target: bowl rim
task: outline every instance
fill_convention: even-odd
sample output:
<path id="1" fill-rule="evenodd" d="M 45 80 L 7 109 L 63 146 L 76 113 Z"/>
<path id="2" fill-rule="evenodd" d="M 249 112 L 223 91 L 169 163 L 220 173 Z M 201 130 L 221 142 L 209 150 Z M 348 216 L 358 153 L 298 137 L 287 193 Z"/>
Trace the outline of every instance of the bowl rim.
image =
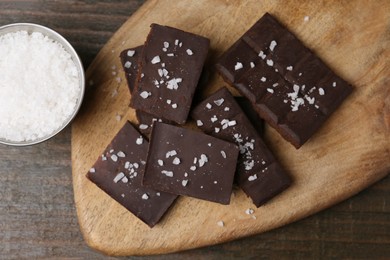
<path id="1" fill-rule="evenodd" d="M 47 136 L 46 136 L 32 140 L 28 140 L 19 142 L 6 139 L 0 137 L 0 144 L 3 144 L 11 146 L 28 146 L 38 144 L 48 140 L 60 133 L 63 130 L 71 123 L 76 116 L 80 109 L 84 98 L 85 92 L 85 71 L 81 60 L 78 54 L 74 48 L 65 37 L 64 38 L 61 34 L 50 28 L 39 24 L 31 23 L 14 23 L 0 26 L 0 36 L 9 33 L 20 31 L 26 31 L 29 33 L 35 32 L 39 32 L 62 45 L 64 48 L 71 56 L 72 61 L 74 62 L 77 68 L 79 75 L 79 79 L 80 91 L 78 99 L 76 105 L 75 109 L 71 115 L 67 118 L 60 127 Z"/>

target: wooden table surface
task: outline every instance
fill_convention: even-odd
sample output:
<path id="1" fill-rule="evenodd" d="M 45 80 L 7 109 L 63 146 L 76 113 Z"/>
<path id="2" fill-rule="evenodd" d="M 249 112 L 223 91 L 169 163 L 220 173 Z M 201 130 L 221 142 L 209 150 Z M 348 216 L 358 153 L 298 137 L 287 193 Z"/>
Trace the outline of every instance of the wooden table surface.
<path id="1" fill-rule="evenodd" d="M 30 147 L 16 148 L 0 145 L 0 259 L 45 258 L 57 258 L 100 259 L 106 256 L 89 248 L 83 240 L 78 226 L 73 196 L 71 173 L 70 142 L 71 131 L 68 127 L 59 135 L 44 143 Z M 259 257 L 280 259 L 285 258 L 301 259 L 354 258 L 372 259 L 379 258 L 390 258 L 390 176 L 346 201 L 315 215 L 278 229 L 262 234 L 219 245 L 169 255 L 149 257 L 153 259 L 170 259 L 193 258 L 199 259 L 252 258 Z M 127 18 L 145 1 L 137 0 L 59 0 L 54 1 L 36 0 L 12 1 L 0 0 L 0 25 L 19 22 L 34 22 L 53 28 L 66 37 L 73 45 L 81 57 L 86 68 L 100 49 Z"/>

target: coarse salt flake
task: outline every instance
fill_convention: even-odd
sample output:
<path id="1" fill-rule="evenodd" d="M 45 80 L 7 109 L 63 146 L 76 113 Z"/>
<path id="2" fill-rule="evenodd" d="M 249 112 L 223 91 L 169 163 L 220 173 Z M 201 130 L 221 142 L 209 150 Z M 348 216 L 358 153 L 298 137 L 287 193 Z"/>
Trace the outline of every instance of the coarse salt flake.
<path id="1" fill-rule="evenodd" d="M 130 61 L 127 61 L 124 65 L 125 68 L 130 68 L 132 64 Z"/>
<path id="2" fill-rule="evenodd" d="M 260 80 L 263 82 L 266 82 L 266 78 L 264 77 L 263 76 Z"/>
<path id="3" fill-rule="evenodd" d="M 177 155 L 177 154 L 176 150 L 170 150 L 172 151 L 168 151 L 166 154 L 166 158 L 167 158 Z"/>
<path id="4" fill-rule="evenodd" d="M 222 221 L 218 221 L 217 224 L 219 227 L 224 227 L 224 222 Z"/>
<path id="5" fill-rule="evenodd" d="M 201 120 L 197 120 L 196 122 L 197 126 L 203 126 L 203 122 Z"/>
<path id="6" fill-rule="evenodd" d="M 226 159 L 227 158 L 226 153 L 225 151 L 221 150 L 221 154 L 224 159 Z"/>
<path id="7" fill-rule="evenodd" d="M 278 43 L 274 40 L 272 40 L 269 47 L 270 50 L 273 51 L 277 44 Z"/>
<path id="8" fill-rule="evenodd" d="M 182 180 L 182 185 L 183 187 L 187 186 L 188 182 L 188 180 Z"/>
<path id="9" fill-rule="evenodd" d="M 114 178 L 113 180 L 115 184 L 116 183 L 118 182 L 124 177 L 125 177 L 124 173 L 123 172 L 119 172 Z"/>
<path id="10" fill-rule="evenodd" d="M 140 93 L 140 96 L 144 99 L 148 98 L 151 94 L 150 92 L 144 91 Z"/>
<path id="11" fill-rule="evenodd" d="M 118 156 L 114 154 L 113 153 L 110 157 L 112 161 L 117 162 L 118 160 Z"/>
<path id="12" fill-rule="evenodd" d="M 234 69 L 237 70 L 239 70 L 243 68 L 243 64 L 241 62 L 237 62 L 235 65 Z"/>
<path id="13" fill-rule="evenodd" d="M 144 130 L 148 129 L 150 127 L 148 125 L 144 124 L 140 124 L 139 127 L 139 129 Z"/>
<path id="14" fill-rule="evenodd" d="M 191 49 L 187 49 L 186 51 L 189 56 L 193 55 L 193 51 Z"/>
<path id="15" fill-rule="evenodd" d="M 143 142 L 143 137 L 141 136 L 136 139 L 136 143 L 137 145 L 141 145 Z"/>
<path id="16" fill-rule="evenodd" d="M 145 192 L 142 196 L 142 199 L 145 200 L 149 199 L 149 197 Z"/>
<path id="17" fill-rule="evenodd" d="M 269 59 L 268 58 L 266 62 L 268 66 L 273 66 L 274 64 L 273 60 Z"/>
<path id="18" fill-rule="evenodd" d="M 274 90 L 270 88 L 267 88 L 267 91 L 272 94 L 273 92 L 274 94 Z"/>
<path id="19" fill-rule="evenodd" d="M 163 166 L 164 164 L 163 160 L 159 159 L 158 162 L 159 166 Z"/>
<path id="20" fill-rule="evenodd" d="M 132 57 L 134 56 L 135 52 L 135 50 L 128 50 L 127 52 L 127 56 Z"/>
<path id="21" fill-rule="evenodd" d="M 223 98 L 219 99 L 214 101 L 214 102 L 217 106 L 221 106 L 223 104 L 224 100 Z"/>
<path id="22" fill-rule="evenodd" d="M 168 177 L 173 177 L 173 172 L 171 171 L 163 170 L 160 172 Z"/>
<path id="23" fill-rule="evenodd" d="M 286 68 L 287 70 L 292 71 L 293 70 L 293 66 L 287 66 Z"/>
<path id="24" fill-rule="evenodd" d="M 95 168 L 92 168 L 88 171 L 91 173 L 95 173 L 96 172 Z"/>
<path id="25" fill-rule="evenodd" d="M 118 158 L 119 157 L 124 158 L 126 156 L 124 152 L 120 151 L 117 153 Z"/>
<path id="26" fill-rule="evenodd" d="M 319 95 L 325 95 L 325 92 L 323 88 L 319 88 L 318 91 L 319 91 Z"/>
<path id="27" fill-rule="evenodd" d="M 175 157 L 172 162 L 174 165 L 179 165 L 181 162 L 181 160 L 177 157 Z"/>
<path id="28" fill-rule="evenodd" d="M 248 181 L 253 181 L 257 179 L 257 175 L 255 174 L 253 175 L 252 175 L 248 177 Z"/>
<path id="29" fill-rule="evenodd" d="M 160 62 L 161 60 L 159 56 L 155 56 L 151 61 L 152 64 L 156 64 Z"/>

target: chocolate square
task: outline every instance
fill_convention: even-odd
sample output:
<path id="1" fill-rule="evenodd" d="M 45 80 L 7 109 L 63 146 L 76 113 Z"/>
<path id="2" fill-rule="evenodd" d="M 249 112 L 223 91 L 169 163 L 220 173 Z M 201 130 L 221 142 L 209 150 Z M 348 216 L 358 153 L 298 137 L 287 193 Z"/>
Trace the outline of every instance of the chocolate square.
<path id="1" fill-rule="evenodd" d="M 159 190 L 175 194 L 189 196 L 223 204 L 229 204 L 237 161 L 238 149 L 236 145 L 199 132 L 163 123 L 155 122 L 152 130 L 148 155 L 147 164 L 143 181 L 143 185 Z"/>
<path id="2" fill-rule="evenodd" d="M 101 189 L 141 220 L 152 228 L 158 222 L 173 203 L 177 196 L 172 194 L 158 191 L 141 185 L 146 161 L 148 147 L 148 143 L 134 128 L 128 121 L 114 138 L 94 164 L 87 174 L 87 178 L 97 185 Z"/>
<path id="3" fill-rule="evenodd" d="M 183 125 L 186 122 L 191 105 L 195 90 L 197 86 L 208 51 L 209 45 L 209 39 L 174 28 L 155 24 L 151 24 L 151 30 L 145 43 L 140 62 L 140 71 L 131 101 L 131 106 L 136 109 L 149 113 L 159 118 L 163 118 Z"/>
<path id="4" fill-rule="evenodd" d="M 197 126 L 207 133 L 221 139 L 236 143 L 240 149 L 236 177 L 237 184 L 252 200 L 254 204 L 258 207 L 262 205 L 275 196 L 287 188 L 291 182 L 290 178 L 276 160 L 272 153 L 265 145 L 261 137 L 252 125 L 231 94 L 226 88 L 221 88 L 198 105 L 192 112 L 192 117 L 196 120 Z"/>
<path id="5" fill-rule="evenodd" d="M 216 66 L 220 74 L 229 81 L 233 74 L 241 77 L 234 77 L 232 84 L 253 103 L 261 117 L 297 148 L 301 147 L 325 122 L 330 115 L 340 106 L 343 101 L 353 90 L 351 86 L 328 68 L 323 61 L 307 48 L 290 32 L 274 18 L 267 13 L 221 56 Z M 237 72 L 237 66 L 232 67 L 231 61 L 239 60 L 244 58 L 249 60 L 248 55 L 252 58 L 252 66 L 239 68 L 240 73 Z M 258 53 L 257 57 L 252 53 Z"/>

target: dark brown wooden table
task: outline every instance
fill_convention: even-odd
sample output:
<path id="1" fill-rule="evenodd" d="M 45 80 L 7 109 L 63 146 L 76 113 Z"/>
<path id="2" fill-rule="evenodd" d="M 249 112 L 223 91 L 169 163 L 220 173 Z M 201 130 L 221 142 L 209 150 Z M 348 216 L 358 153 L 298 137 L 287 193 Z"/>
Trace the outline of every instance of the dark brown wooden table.
<path id="1" fill-rule="evenodd" d="M 85 244 L 79 231 L 73 197 L 71 172 L 70 145 L 71 131 L 69 127 L 58 136 L 47 142 L 32 147 L 16 148 L 0 145 L 0 259 L 43 258 L 75 258 L 98 259 L 106 257 L 90 248 Z M 390 259 L 390 176 L 346 201 L 313 216 L 273 231 L 224 244 L 165 256 L 156 256 L 151 258 L 162 259 L 201 258 L 205 259 L 248 258 L 267 258 L 320 259 L 335 258 Z M 86 68 L 100 49 L 120 26 L 145 1 L 137 0 L 11 0 L 0 0 L 0 25 L 19 22 L 32 22 L 48 26 L 58 31 L 70 41 L 79 53 Z"/>

